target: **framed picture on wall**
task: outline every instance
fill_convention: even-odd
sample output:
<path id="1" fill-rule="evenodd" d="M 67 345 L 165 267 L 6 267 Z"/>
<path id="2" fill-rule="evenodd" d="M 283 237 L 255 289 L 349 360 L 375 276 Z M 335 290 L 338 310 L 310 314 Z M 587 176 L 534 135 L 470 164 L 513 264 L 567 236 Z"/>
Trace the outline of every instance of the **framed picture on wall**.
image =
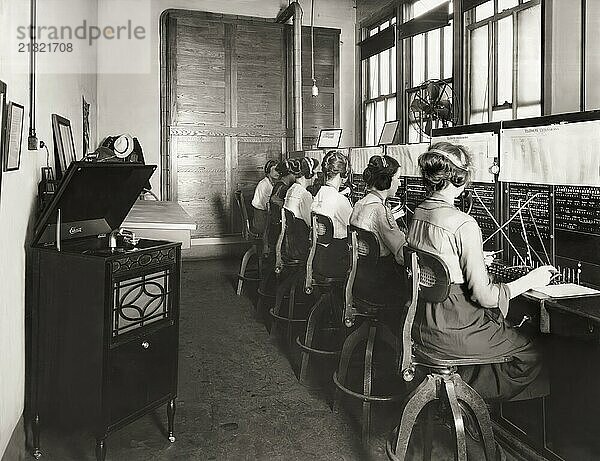
<path id="1" fill-rule="evenodd" d="M 7 88 L 6 84 L 2 81 L 0 81 L 0 197 L 1 195 L 2 171 L 3 170 L 5 151 L 6 129 L 6 116 L 7 112 L 6 101 Z"/>
<path id="2" fill-rule="evenodd" d="M 5 167 L 5 171 L 9 171 L 18 170 L 20 165 L 22 134 L 24 111 L 24 106 L 11 101 L 8 106 L 6 125 L 6 134 Z"/>
<path id="3" fill-rule="evenodd" d="M 337 148 L 340 142 L 342 131 L 342 129 L 322 129 L 318 139 L 317 148 Z"/>
<path id="4" fill-rule="evenodd" d="M 56 114 L 52 114 L 53 135 L 55 146 L 55 160 L 56 178 L 59 180 L 66 171 L 71 163 L 76 160 L 76 156 L 71 124 L 69 120 Z"/>

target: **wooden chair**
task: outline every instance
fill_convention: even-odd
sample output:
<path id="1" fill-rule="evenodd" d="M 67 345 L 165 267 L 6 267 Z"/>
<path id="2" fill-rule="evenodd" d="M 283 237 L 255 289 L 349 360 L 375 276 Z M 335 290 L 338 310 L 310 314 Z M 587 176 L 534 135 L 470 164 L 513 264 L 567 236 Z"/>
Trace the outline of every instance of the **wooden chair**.
<path id="1" fill-rule="evenodd" d="M 272 318 L 276 321 L 282 322 L 287 325 L 287 332 L 288 344 L 292 345 L 293 329 L 293 325 L 299 323 L 306 323 L 307 319 L 296 317 L 294 312 L 296 305 L 296 292 L 298 287 L 303 280 L 304 276 L 304 266 L 305 262 L 301 259 L 296 259 L 291 255 L 289 250 L 293 244 L 289 240 L 289 236 L 292 232 L 292 226 L 305 225 L 304 221 L 295 217 L 291 211 L 285 208 L 281 208 L 281 229 L 275 250 L 275 272 L 277 275 L 277 284 L 275 300 L 275 305 L 269 312 Z M 288 309 L 285 315 L 281 313 L 281 307 L 286 296 L 288 299 Z M 271 328 L 271 335 L 275 332 L 278 324 L 274 322 Z"/>
<path id="2" fill-rule="evenodd" d="M 243 256 L 239 273 L 238 278 L 237 295 L 241 297 L 244 281 L 260 281 L 262 270 L 262 237 L 252 229 L 247 211 L 246 205 L 242 190 L 235 191 L 235 198 L 241 213 L 242 229 L 242 237 L 251 245 Z M 247 266 L 252 256 L 256 256 L 258 266 L 257 271 L 257 275 L 253 277 L 246 275 Z"/>
<path id="3" fill-rule="evenodd" d="M 306 331 L 303 340 L 299 336 L 295 339 L 302 352 L 302 361 L 299 378 L 300 383 L 305 384 L 307 378 L 309 361 L 312 354 L 328 357 L 337 357 L 341 351 L 341 345 L 333 350 L 315 345 L 316 333 L 320 332 L 328 336 L 333 336 L 333 344 L 341 329 L 340 318 L 343 307 L 343 291 L 344 277 L 338 278 L 326 277 L 318 272 L 319 268 L 314 266 L 314 259 L 317 251 L 327 252 L 327 247 L 333 240 L 334 229 L 332 219 L 319 213 L 311 213 L 311 243 L 310 250 L 306 265 L 305 292 L 311 295 L 316 287 L 318 291 L 317 301 L 310 309 Z M 328 326 L 332 321 L 338 324 L 337 328 Z M 324 316 L 330 314 L 328 318 Z"/>
<path id="4" fill-rule="evenodd" d="M 398 427 L 394 430 L 387 444 L 388 457 L 395 461 L 405 461 L 409 440 L 417 417 L 426 405 L 435 401 L 444 401 L 452 413 L 453 421 L 453 428 L 456 438 L 456 460 L 463 461 L 467 460 L 464 422 L 459 401 L 472 413 L 484 446 L 485 459 L 490 461 L 495 459 L 496 449 L 489 412 L 483 399 L 475 390 L 463 381 L 457 371 L 458 366 L 479 365 L 509 362 L 510 357 L 492 360 L 470 359 L 451 359 L 425 349 L 412 341 L 411 333 L 416 311 L 424 302 L 441 303 L 449 296 L 451 282 L 447 266 L 439 257 L 425 251 L 406 248 L 405 255 L 411 287 L 411 298 L 409 302 L 402 332 L 402 355 L 399 364 L 399 371 L 407 382 L 413 380 L 416 369 L 421 369 L 426 373 L 426 377 L 407 398 Z M 427 420 L 424 427 L 423 446 L 423 459 L 430 459 L 432 446 L 432 410 L 430 405 L 427 410 Z"/>
<path id="5" fill-rule="evenodd" d="M 275 255 L 274 234 L 280 235 L 281 223 L 281 207 L 269 201 L 267 204 L 267 215 L 268 217 L 262 237 L 262 270 L 260 276 L 261 280 L 258 289 L 258 298 L 256 310 L 258 316 L 265 319 L 266 310 L 264 306 L 267 300 L 271 300 L 275 299 L 276 291 Z M 277 230 L 274 229 L 277 225 Z"/>
<path id="6" fill-rule="evenodd" d="M 363 274 L 376 272 L 379 259 L 380 249 L 376 238 L 373 233 L 354 226 L 348 226 L 348 238 L 350 243 L 351 265 L 345 282 L 345 306 L 343 321 L 347 327 L 353 326 L 357 317 L 363 318 L 362 324 L 346 338 L 342 348 L 338 369 L 333 376 L 334 383 L 338 389 L 334 403 L 334 409 L 339 401 L 340 391 L 351 397 L 362 400 L 362 440 L 364 444 L 368 444 L 370 437 L 371 413 L 371 402 L 391 402 L 400 400 L 405 393 L 382 395 L 373 395 L 373 352 L 377 336 L 397 355 L 398 350 L 397 339 L 388 326 L 379 322 L 378 316 L 383 309 L 388 307 L 384 304 L 378 303 L 356 296 L 353 289 L 358 271 Z M 357 392 L 350 389 L 347 382 L 350 360 L 354 352 L 362 344 L 364 344 L 363 385 L 362 392 Z"/>

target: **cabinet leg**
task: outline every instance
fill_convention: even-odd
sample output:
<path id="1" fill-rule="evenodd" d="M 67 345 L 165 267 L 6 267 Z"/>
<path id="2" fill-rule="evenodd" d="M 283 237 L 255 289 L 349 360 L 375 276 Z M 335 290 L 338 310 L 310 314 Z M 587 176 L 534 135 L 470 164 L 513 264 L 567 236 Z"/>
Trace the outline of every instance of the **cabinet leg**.
<path id="1" fill-rule="evenodd" d="M 42 455 L 40 448 L 40 421 L 39 414 L 35 414 L 32 421 L 32 426 L 33 448 L 33 455 L 35 459 L 40 459 Z"/>
<path id="2" fill-rule="evenodd" d="M 104 438 L 102 439 L 97 439 L 96 444 L 96 461 L 105 461 L 106 453 L 106 442 Z"/>
<path id="3" fill-rule="evenodd" d="M 168 402 L 167 406 L 168 428 L 168 438 L 171 443 L 175 442 L 174 429 L 174 418 L 176 409 L 175 400 L 176 399 L 172 399 Z"/>

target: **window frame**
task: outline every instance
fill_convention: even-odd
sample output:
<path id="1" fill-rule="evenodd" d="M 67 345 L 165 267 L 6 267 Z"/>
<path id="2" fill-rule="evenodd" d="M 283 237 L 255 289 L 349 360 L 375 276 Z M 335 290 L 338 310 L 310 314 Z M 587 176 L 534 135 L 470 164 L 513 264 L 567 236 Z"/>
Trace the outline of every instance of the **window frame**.
<path id="1" fill-rule="evenodd" d="M 475 8 L 464 13 L 465 24 L 463 34 L 465 45 L 464 49 L 465 75 L 465 88 L 463 100 L 463 120 L 468 123 L 471 117 L 471 99 L 470 95 L 472 86 L 471 75 L 471 42 L 472 32 L 476 29 L 487 27 L 488 45 L 489 50 L 488 59 L 488 81 L 493 85 L 487 85 L 487 94 L 485 100 L 487 104 L 487 120 L 483 120 L 482 123 L 493 121 L 494 112 L 511 108 L 511 120 L 517 119 L 517 112 L 519 107 L 528 107 L 523 105 L 519 106 L 516 100 L 519 88 L 517 79 L 519 62 L 518 45 L 519 22 L 517 18 L 519 13 L 535 6 L 540 6 L 540 41 L 541 45 L 540 60 L 540 115 L 544 115 L 544 0 L 518 0 L 518 5 L 498 12 L 498 6 L 499 0 L 488 0 L 493 2 L 493 15 L 475 22 Z M 508 17 L 513 17 L 512 44 L 513 48 L 512 67 L 512 101 L 508 104 L 498 102 L 498 25 L 499 21 Z"/>
<path id="2" fill-rule="evenodd" d="M 399 70 L 397 65 L 398 41 L 396 36 L 394 47 L 388 49 L 388 83 L 390 92 L 369 98 L 371 79 L 370 57 L 360 61 L 361 71 L 361 89 L 360 93 L 361 121 L 361 145 L 366 146 L 368 137 L 367 116 L 367 107 L 372 104 L 373 108 L 374 126 L 373 139 L 374 145 L 377 145 L 378 139 L 378 133 L 376 133 L 377 121 L 377 104 L 383 102 L 384 106 L 384 122 L 387 121 L 388 107 L 388 100 L 396 98 L 396 119 L 398 115 L 398 80 Z M 379 32 L 389 26 L 396 28 L 399 21 L 395 9 L 384 13 L 376 19 L 360 27 L 360 37 L 362 41 L 373 35 L 372 32 L 376 27 Z M 372 57 L 377 57 L 378 62 L 377 67 L 378 70 L 377 79 L 378 94 L 381 81 L 380 68 L 381 70 L 382 53 L 378 53 Z M 395 73 L 391 72 L 393 65 L 396 69 Z M 387 22 L 387 27 L 380 27 Z M 396 76 L 393 82 L 393 75 Z M 390 90 L 395 87 L 395 91 Z M 395 49 L 395 53 L 391 51 Z"/>

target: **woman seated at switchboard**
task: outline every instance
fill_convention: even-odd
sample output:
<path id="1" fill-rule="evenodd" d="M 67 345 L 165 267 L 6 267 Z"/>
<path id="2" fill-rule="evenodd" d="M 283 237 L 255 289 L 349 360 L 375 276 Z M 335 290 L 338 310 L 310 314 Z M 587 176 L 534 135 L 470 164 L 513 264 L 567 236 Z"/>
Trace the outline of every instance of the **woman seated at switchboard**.
<path id="1" fill-rule="evenodd" d="M 290 171 L 295 177 L 295 182 L 291 185 L 286 194 L 283 207 L 292 212 L 296 219 L 294 223 L 287 223 L 287 250 L 292 258 L 297 259 L 303 259 L 308 255 L 309 239 L 309 231 L 311 223 L 311 219 L 310 215 L 313 198 L 311 193 L 306 189 L 313 184 L 316 173 L 315 170 L 319 163 L 316 159 L 304 157 L 298 160 L 290 161 Z"/>
<path id="2" fill-rule="evenodd" d="M 336 278 L 345 276 L 348 266 L 347 228 L 352 211 L 352 207 L 347 197 L 340 193 L 340 188 L 349 174 L 349 166 L 347 158 L 338 151 L 329 151 L 323 159 L 322 167 L 324 183 L 315 196 L 312 205 L 312 211 L 331 218 L 333 225 L 333 241 L 325 248 L 318 246 L 315 253 L 314 266 L 315 270 L 323 276 Z"/>
<path id="3" fill-rule="evenodd" d="M 396 304 L 406 297 L 406 292 L 403 274 L 398 265 L 404 264 L 403 257 L 403 247 L 406 242 L 405 233 L 400 230 L 390 208 L 387 203 L 387 198 L 395 196 L 399 185 L 400 174 L 398 162 L 393 157 L 377 155 L 371 158 L 367 167 L 363 173 L 363 178 L 366 184 L 368 193 L 355 204 L 350 219 L 350 224 L 373 233 L 378 241 L 380 249 L 380 257 L 376 271 L 371 274 L 362 274 L 358 273 L 355 282 L 355 290 L 362 297 L 386 303 L 391 300 Z"/>
<path id="4" fill-rule="evenodd" d="M 266 243 L 263 250 L 265 254 L 274 252 L 276 242 L 280 231 L 281 209 L 283 205 L 287 191 L 294 182 L 295 178 L 294 174 L 290 172 L 290 165 L 297 161 L 292 159 L 290 160 L 284 160 L 278 163 L 275 168 L 276 173 L 279 175 L 279 179 L 274 183 L 269 202 L 269 220 L 266 236 Z"/>
<path id="5" fill-rule="evenodd" d="M 481 230 L 473 217 L 458 210 L 453 202 L 463 191 L 469 179 L 471 160 L 464 147 L 442 142 L 432 145 L 428 151 L 420 156 L 419 163 L 428 197 L 416 208 L 407 237 L 409 246 L 436 254 L 447 264 L 452 284 L 449 297 L 442 303 L 426 304 L 417 310 L 413 331 L 414 340 L 426 348 L 450 358 L 464 358 L 483 359 L 513 357 L 512 362 L 474 367 L 465 367 L 459 371 L 464 380 L 488 400 L 507 399 L 518 400 L 538 397 L 548 393 L 547 381 L 543 378 L 540 352 L 531 340 L 518 330 L 510 327 L 505 322 L 510 300 L 531 288 L 548 285 L 554 270 L 552 266 L 540 267 L 511 283 L 491 283 L 485 266 Z"/>
<path id="6" fill-rule="evenodd" d="M 257 184 L 251 204 L 253 208 L 253 227 L 256 232 L 262 235 L 264 231 L 267 221 L 267 206 L 273 190 L 273 186 L 279 177 L 279 173 L 275 170 L 278 163 L 276 160 L 270 160 L 265 164 L 264 169 L 265 177 Z"/>

